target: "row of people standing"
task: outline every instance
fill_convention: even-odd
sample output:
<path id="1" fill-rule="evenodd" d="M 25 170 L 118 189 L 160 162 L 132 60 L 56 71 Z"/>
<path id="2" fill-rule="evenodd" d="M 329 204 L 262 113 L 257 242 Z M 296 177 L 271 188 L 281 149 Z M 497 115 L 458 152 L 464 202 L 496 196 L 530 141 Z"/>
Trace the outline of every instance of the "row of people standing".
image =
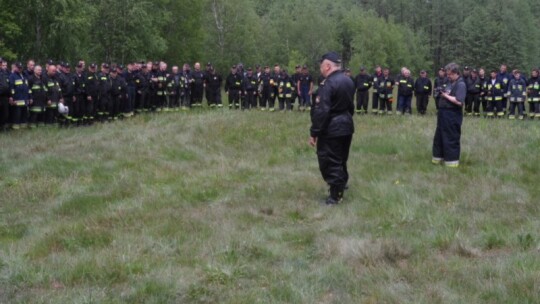
<path id="1" fill-rule="evenodd" d="M 5 130 L 9 128 L 18 129 L 25 125 L 33 127 L 58 123 L 80 125 L 91 124 L 95 121 L 108 121 L 128 117 L 140 112 L 187 109 L 193 106 L 202 106 L 203 91 L 206 87 L 206 97 L 210 106 L 221 106 L 221 78 L 209 63 L 205 72 L 200 70 L 200 64 L 196 63 L 192 72 L 188 64 L 184 64 L 181 72 L 176 65 L 168 72 L 166 62 L 139 62 L 127 64 L 127 69 L 120 65 L 104 63 L 99 66 L 93 63 L 86 67 L 85 61 L 80 60 L 72 73 L 70 64 L 63 62 L 55 64 L 52 60 L 47 61 L 44 67 L 35 64 L 33 60 L 28 60 L 26 68 L 19 62 L 13 63 L 9 71 L 7 61 L 0 59 L 0 129 Z"/>
<path id="2" fill-rule="evenodd" d="M 507 115 L 509 119 L 516 119 L 516 108 L 518 112 L 518 119 L 525 119 L 525 102 L 529 102 L 529 109 L 528 114 L 529 118 L 540 118 L 540 92 L 539 69 L 532 69 L 529 80 L 518 70 L 508 73 L 506 65 L 502 65 L 499 71 L 493 69 L 488 77 L 483 68 L 477 70 L 464 67 L 462 77 L 467 87 L 467 95 L 464 107 L 465 114 L 469 116 L 479 116 L 483 114 L 487 117 L 503 117 Z M 438 108 L 441 93 L 448 84 L 448 79 L 443 68 L 439 69 L 438 74 L 433 83 L 428 76 L 426 71 L 422 70 L 416 80 L 411 77 L 411 72 L 406 68 L 402 68 L 401 73 L 396 77 L 392 77 L 388 68 L 377 66 L 373 75 L 369 75 L 364 67 L 360 68 L 359 74 L 352 78 L 356 87 L 356 113 L 361 114 L 368 114 L 369 92 L 372 91 L 372 105 L 371 110 L 373 114 L 393 114 L 393 108 L 395 87 L 397 86 L 397 114 L 412 114 L 412 97 L 416 95 L 416 105 L 418 114 L 425 115 L 431 95 L 434 99 L 436 108 Z"/>
<path id="3" fill-rule="evenodd" d="M 297 98 L 299 111 L 309 111 L 311 108 L 311 99 L 314 88 L 314 81 L 308 70 L 307 66 L 303 66 L 297 65 L 293 75 L 289 75 L 286 69 L 282 69 L 280 65 L 274 65 L 272 73 L 268 65 L 263 68 L 258 64 L 254 70 L 250 66 L 244 71 L 243 67 L 240 63 L 239 65 L 233 65 L 226 79 L 224 88 L 228 98 L 228 104 L 231 109 L 253 109 L 257 108 L 263 111 L 267 110 L 271 112 L 276 111 L 276 99 L 278 102 L 278 109 L 282 111 L 292 111 Z"/>

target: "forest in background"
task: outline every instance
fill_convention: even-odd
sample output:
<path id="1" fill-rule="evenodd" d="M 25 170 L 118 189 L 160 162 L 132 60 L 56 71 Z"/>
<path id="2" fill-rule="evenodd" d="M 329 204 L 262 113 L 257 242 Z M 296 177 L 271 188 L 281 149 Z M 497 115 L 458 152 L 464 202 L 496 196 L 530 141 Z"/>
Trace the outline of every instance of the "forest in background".
<path id="1" fill-rule="evenodd" d="M 41 62 L 47 59 L 73 61 L 83 58 L 88 61 L 125 63 L 142 59 L 161 60 L 176 64 L 199 62 L 211 62 L 222 72 L 227 71 L 229 66 L 241 62 L 246 66 L 282 64 L 290 69 L 297 64 L 306 64 L 315 69 L 319 57 L 328 50 L 335 50 L 341 53 L 347 66 L 351 67 L 355 73 L 361 65 L 371 68 L 378 63 L 395 71 L 404 65 L 415 71 L 422 69 L 434 70 L 451 61 L 475 67 L 494 68 L 505 62 L 512 68 L 529 69 L 540 65 L 540 1 L 534 0 L 259 0 L 0 0 L 0 56 L 12 60 L 25 60 L 31 57 Z"/>

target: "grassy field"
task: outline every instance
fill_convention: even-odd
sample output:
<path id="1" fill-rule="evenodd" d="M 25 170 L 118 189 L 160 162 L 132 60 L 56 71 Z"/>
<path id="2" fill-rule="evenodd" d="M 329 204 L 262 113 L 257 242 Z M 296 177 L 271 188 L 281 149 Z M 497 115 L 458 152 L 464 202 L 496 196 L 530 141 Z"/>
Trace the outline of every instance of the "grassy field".
<path id="1" fill-rule="evenodd" d="M 307 145 L 309 122 L 308 113 L 273 113 L 224 111 L 206 111 L 140 116 L 127 121 L 74 129 L 41 129 L 0 135 L 0 303 L 540 303 L 540 121 L 464 119 L 462 163 L 458 170 L 431 165 L 431 146 L 436 117 L 402 117 L 355 116 L 356 128 L 349 165 L 351 181 L 343 204 L 331 208 L 321 204 L 328 192 L 318 170 L 315 151 Z"/>

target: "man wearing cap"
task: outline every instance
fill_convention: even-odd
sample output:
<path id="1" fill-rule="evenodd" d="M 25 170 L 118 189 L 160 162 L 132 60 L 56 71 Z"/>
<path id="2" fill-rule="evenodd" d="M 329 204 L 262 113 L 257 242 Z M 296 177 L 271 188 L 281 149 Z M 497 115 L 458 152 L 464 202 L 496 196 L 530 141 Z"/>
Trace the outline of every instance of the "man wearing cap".
<path id="1" fill-rule="evenodd" d="M 9 77 L 10 75 L 7 69 L 7 61 L 1 58 L 0 59 L 0 131 L 7 131 L 9 124 L 9 112 L 10 108 L 9 103 L 10 90 Z"/>
<path id="2" fill-rule="evenodd" d="M 208 72 L 206 83 L 206 92 L 209 104 L 211 108 L 222 108 L 221 90 L 222 78 L 215 70 L 213 66 L 211 66 Z"/>
<path id="3" fill-rule="evenodd" d="M 272 77 L 270 73 L 270 69 L 269 66 L 265 66 L 263 71 L 259 77 L 259 83 L 260 93 L 259 91 L 260 96 L 260 100 L 259 104 L 261 111 L 266 111 L 268 105 L 273 93 L 272 80 L 273 82 Z"/>
<path id="4" fill-rule="evenodd" d="M 110 65 L 104 62 L 101 66 L 101 72 L 98 77 L 99 77 L 99 101 L 97 107 L 97 114 L 98 118 L 102 123 L 110 119 L 111 96 L 112 83 L 110 78 L 109 71 Z"/>
<path id="5" fill-rule="evenodd" d="M 64 103 L 69 109 L 69 113 L 65 116 L 68 121 L 65 123 L 75 122 L 74 113 L 75 108 L 74 104 L 76 101 L 74 96 L 74 92 L 75 82 L 74 77 L 71 73 L 70 68 L 70 64 L 66 62 L 63 62 L 60 69 L 58 73 L 58 77 L 60 82 L 60 85 L 62 92 Z"/>
<path id="6" fill-rule="evenodd" d="M 361 114 L 367 114 L 368 109 L 369 95 L 369 90 L 371 87 L 371 76 L 367 74 L 365 67 L 362 66 L 358 75 L 354 79 L 356 91 L 356 113 Z"/>
<path id="7" fill-rule="evenodd" d="M 11 74 L 9 77 L 10 93 L 9 101 L 11 108 L 12 128 L 16 130 L 20 129 L 22 124 L 26 121 L 27 109 L 30 99 L 30 90 L 27 80 L 22 73 L 23 68 L 22 63 L 18 62 L 13 65 L 13 69 Z"/>
<path id="8" fill-rule="evenodd" d="M 450 63 L 445 68 L 450 82 L 440 94 L 439 106 L 439 110 L 437 114 L 437 126 L 434 137 L 432 153 L 432 164 L 443 164 L 447 167 L 455 168 L 459 166 L 460 154 L 460 149 L 461 127 L 463 119 L 463 112 L 462 108 L 466 98 L 467 88 L 465 83 L 460 75 L 459 66 L 454 63 Z"/>
<path id="9" fill-rule="evenodd" d="M 478 72 L 476 69 L 472 69 L 470 77 L 464 79 L 466 83 L 467 89 L 467 95 L 465 105 L 465 113 L 468 117 L 473 115 L 473 105 L 478 103 L 479 96 L 481 89 L 481 85 L 480 80 L 478 77 Z"/>
<path id="10" fill-rule="evenodd" d="M 253 74 L 253 71 L 251 67 L 248 67 L 246 75 L 242 81 L 242 94 L 244 97 L 243 111 L 245 109 L 249 110 L 251 108 L 255 109 L 257 106 L 256 96 L 258 87 L 258 81 L 257 76 Z"/>
<path id="11" fill-rule="evenodd" d="M 239 107 L 241 86 L 243 77 L 240 76 L 237 70 L 237 66 L 233 65 L 229 74 L 226 79 L 225 84 L 225 91 L 228 95 L 229 109 L 234 109 L 235 107 Z"/>
<path id="12" fill-rule="evenodd" d="M 136 77 L 139 72 L 138 68 L 136 63 L 129 63 L 126 70 L 120 75 L 126 81 L 127 87 L 128 98 L 125 105 L 124 112 L 125 110 L 124 116 L 129 117 L 133 115 L 135 107 L 136 91 L 136 82 L 135 84 Z"/>
<path id="13" fill-rule="evenodd" d="M 88 71 L 85 75 L 84 81 L 85 85 L 86 100 L 81 106 L 83 113 L 83 119 L 85 124 L 92 124 L 94 120 L 95 112 L 95 108 L 99 99 L 99 80 L 97 72 L 97 66 L 95 63 L 91 63 L 88 68 Z"/>
<path id="14" fill-rule="evenodd" d="M 281 81 L 282 74 L 280 65 L 279 64 L 275 64 L 274 66 L 273 73 L 271 77 L 270 83 L 272 87 L 273 91 L 270 98 L 269 105 L 269 111 L 274 113 L 275 109 L 275 101 L 279 94 L 278 87 L 278 86 Z"/>
<path id="15" fill-rule="evenodd" d="M 427 77 L 427 73 L 424 69 L 420 73 L 420 77 L 416 79 L 414 87 L 416 98 L 416 104 L 417 110 L 420 115 L 425 115 L 426 113 L 429 100 L 429 96 L 431 95 L 432 89 L 432 85 L 431 80 Z"/>
<path id="16" fill-rule="evenodd" d="M 204 88 L 204 74 L 201 70 L 200 64 L 201 63 L 197 62 L 194 65 L 194 69 L 192 72 L 192 90 L 191 94 L 192 98 L 192 105 L 195 107 L 199 107 L 199 109 L 202 105 L 202 103 Z"/>
<path id="17" fill-rule="evenodd" d="M 309 112 L 311 109 L 311 96 L 313 89 L 313 79 L 309 72 L 308 68 L 305 64 L 302 68 L 302 74 L 300 75 L 296 84 L 299 95 L 299 109 L 302 111 L 308 110 Z"/>
<path id="18" fill-rule="evenodd" d="M 290 76 L 291 80 L 291 81 L 294 85 L 292 92 L 291 104 L 294 109 L 294 105 L 296 102 L 297 97 L 299 97 L 299 93 L 297 84 L 299 79 L 302 74 L 301 71 L 302 73 L 301 65 L 296 65 L 295 68 L 295 72 L 294 74 Z M 298 98 L 299 100 L 299 106 L 300 104 L 300 98 Z"/>
<path id="19" fill-rule="evenodd" d="M 114 121 L 121 117 L 125 112 L 125 107 L 127 103 L 128 99 L 127 88 L 127 84 L 123 77 L 120 76 L 118 72 L 118 67 L 113 65 L 110 71 L 111 90 L 110 92 L 111 100 L 109 108 L 110 116 Z"/>
<path id="20" fill-rule="evenodd" d="M 169 106 L 171 111 L 178 111 L 180 106 L 179 101 L 180 101 L 179 97 L 181 88 L 181 82 L 179 72 L 179 66 L 172 66 L 171 73 L 168 77 L 167 86 L 167 94 L 169 101 Z"/>
<path id="21" fill-rule="evenodd" d="M 320 67 L 320 71 L 325 80 L 321 83 L 311 112 L 310 145 L 317 147 L 317 153 L 320 171 L 325 181 L 330 187 L 330 194 L 325 203 L 331 205 L 337 204 L 342 200 L 344 191 L 349 179 L 347 168 L 347 163 L 354 127 L 352 116 L 354 112 L 354 100 L 355 86 L 352 80 L 341 71 L 341 58 L 336 52 L 330 52 L 322 56 Z"/>

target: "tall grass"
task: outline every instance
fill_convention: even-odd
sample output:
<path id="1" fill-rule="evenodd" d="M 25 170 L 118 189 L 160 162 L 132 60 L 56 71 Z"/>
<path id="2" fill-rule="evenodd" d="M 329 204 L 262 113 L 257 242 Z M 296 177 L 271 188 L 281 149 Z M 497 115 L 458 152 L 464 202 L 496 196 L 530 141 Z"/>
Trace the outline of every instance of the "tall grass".
<path id="1" fill-rule="evenodd" d="M 0 302 L 5 303 L 537 303 L 540 292 L 540 200 L 538 148 L 540 144 L 540 122 L 466 118 L 463 129 L 462 166 L 456 170 L 431 165 L 431 145 L 436 117 L 395 117 L 355 116 L 356 130 L 350 155 L 350 187 L 341 206 L 329 208 L 320 203 L 328 193 L 319 173 L 314 150 L 307 145 L 309 114 L 245 112 L 224 110 L 139 116 L 127 121 L 73 129 L 41 129 L 0 135 Z"/>

